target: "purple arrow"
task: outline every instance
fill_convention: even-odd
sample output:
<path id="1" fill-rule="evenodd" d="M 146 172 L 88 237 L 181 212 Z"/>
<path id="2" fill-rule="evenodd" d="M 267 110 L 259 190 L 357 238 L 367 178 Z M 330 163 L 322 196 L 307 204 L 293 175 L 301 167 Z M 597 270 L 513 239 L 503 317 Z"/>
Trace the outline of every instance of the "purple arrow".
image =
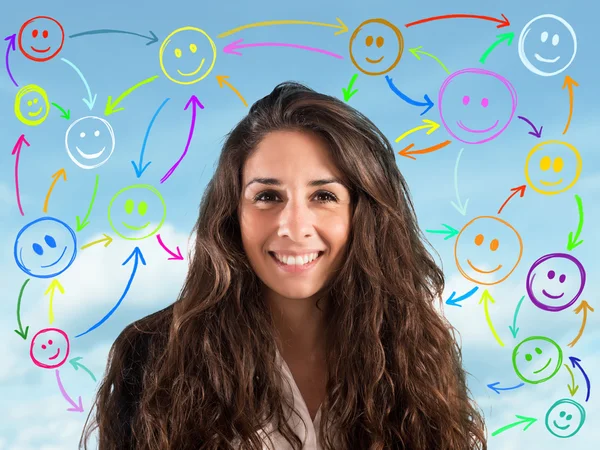
<path id="1" fill-rule="evenodd" d="M 538 130 L 532 122 L 526 118 L 522 116 L 518 116 L 519 119 L 521 119 L 526 122 L 532 127 L 534 131 L 530 131 L 528 134 L 532 135 L 540 139 L 543 127 L 542 125 L 539 130 Z"/>
<path id="2" fill-rule="evenodd" d="M 5 59 L 6 68 L 9 75 L 14 85 L 18 87 L 17 83 L 13 77 L 9 66 L 9 54 L 11 50 L 14 51 L 16 50 L 15 39 L 16 41 L 16 34 L 14 34 L 4 38 L 4 40 L 9 42 L 7 47 Z"/>
<path id="3" fill-rule="evenodd" d="M 581 365 L 579 364 L 581 361 L 579 358 L 570 356 L 569 359 L 571 363 L 573 368 L 577 367 L 582 373 L 586 381 L 587 393 L 585 401 L 587 402 L 589 400 L 590 392 L 590 381 L 586 373 L 583 369 Z"/>

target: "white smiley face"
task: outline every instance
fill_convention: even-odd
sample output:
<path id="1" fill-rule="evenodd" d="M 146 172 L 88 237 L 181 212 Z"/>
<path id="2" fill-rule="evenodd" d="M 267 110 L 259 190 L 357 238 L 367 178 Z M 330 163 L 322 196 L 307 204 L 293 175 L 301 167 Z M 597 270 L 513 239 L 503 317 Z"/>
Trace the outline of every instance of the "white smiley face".
<path id="1" fill-rule="evenodd" d="M 87 116 L 74 121 L 69 127 L 65 135 L 65 144 L 67 152 L 71 160 L 79 167 L 85 169 L 92 169 L 102 165 L 109 159 L 113 152 L 115 147 L 115 138 L 113 129 L 109 123 L 104 119 L 94 116 Z"/>
<path id="2" fill-rule="evenodd" d="M 519 57 L 527 69 L 538 75 L 545 76 L 552 76 L 562 72 L 571 64 L 575 57 L 577 49 L 577 39 L 572 26 L 561 17 L 551 14 L 545 14 L 536 17 L 527 23 L 522 30 L 519 37 L 518 48 Z"/>
<path id="3" fill-rule="evenodd" d="M 47 328 L 41 330 L 33 336 L 30 346 L 30 356 L 35 365 L 44 368 L 54 368 L 59 367 L 66 361 L 69 354 L 70 348 L 69 340 L 67 335 L 63 330 L 56 328 Z"/>

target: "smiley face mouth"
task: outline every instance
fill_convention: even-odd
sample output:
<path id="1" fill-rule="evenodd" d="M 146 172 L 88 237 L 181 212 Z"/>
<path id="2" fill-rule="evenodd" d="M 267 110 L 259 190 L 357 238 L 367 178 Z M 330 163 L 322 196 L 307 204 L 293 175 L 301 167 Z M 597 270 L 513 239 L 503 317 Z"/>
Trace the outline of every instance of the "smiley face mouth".
<path id="1" fill-rule="evenodd" d="M 562 427 L 557 424 L 555 420 L 553 420 L 553 422 L 554 426 L 564 431 L 565 430 L 571 426 L 569 425 L 565 425 L 567 426 Z"/>
<path id="2" fill-rule="evenodd" d="M 78 146 L 75 146 L 76 149 L 81 156 L 86 159 L 94 159 L 100 156 L 105 150 L 106 146 L 103 147 L 101 151 L 96 153 L 90 154 L 85 153 L 80 150 Z"/>
<path id="3" fill-rule="evenodd" d="M 563 179 L 562 177 L 561 179 L 555 182 L 549 182 L 542 180 L 540 180 L 540 184 L 541 183 L 547 186 L 554 186 L 559 184 L 562 183 Z"/>
<path id="4" fill-rule="evenodd" d="M 200 64 L 196 70 L 192 72 L 188 73 L 185 73 L 181 72 L 178 68 L 177 71 L 178 73 L 183 76 L 192 76 L 199 72 L 201 69 L 205 61 L 205 58 L 203 58 Z"/>
<path id="5" fill-rule="evenodd" d="M 487 271 L 482 270 L 474 266 L 468 258 L 467 261 L 467 262 L 472 269 L 480 273 L 488 274 L 491 273 L 498 271 L 503 266 L 500 264 L 495 268 L 491 270 Z"/>
<path id="6" fill-rule="evenodd" d="M 51 267 L 55 265 L 61 260 L 64 255 L 66 251 L 67 247 L 65 246 L 60 256 L 56 261 L 51 264 L 47 265 L 42 265 L 39 267 L 43 268 L 46 268 Z M 23 261 L 22 253 L 23 249 L 24 248 L 21 248 L 19 254 L 20 261 L 23 266 L 23 267 L 27 267 Z"/>
<path id="7" fill-rule="evenodd" d="M 150 223 L 151 222 L 147 222 L 145 225 L 137 227 L 132 225 L 127 224 L 124 222 L 121 223 L 127 228 L 132 230 L 137 231 L 141 230 L 147 227 Z"/>
<path id="8" fill-rule="evenodd" d="M 551 59 L 547 59 L 542 57 L 537 53 L 534 54 L 534 55 L 537 60 L 541 62 L 548 63 L 553 63 L 559 60 L 560 58 L 560 56 L 555 57 L 557 58 Z"/>
<path id="9" fill-rule="evenodd" d="M 28 115 L 32 117 L 38 116 L 41 112 L 42 112 L 43 108 L 41 105 L 37 112 L 33 113 L 34 112 L 29 112 Z"/>
<path id="10" fill-rule="evenodd" d="M 44 53 L 49 51 L 51 47 L 50 46 L 47 48 L 42 50 L 35 48 L 32 46 L 29 47 L 34 51 L 38 53 Z"/>
<path id="11" fill-rule="evenodd" d="M 383 56 L 376 60 L 373 60 L 367 57 L 365 58 L 367 62 L 374 64 L 378 63 L 385 57 Z"/>
<path id="12" fill-rule="evenodd" d="M 561 298 L 564 294 L 564 292 L 561 294 L 557 296 L 550 294 L 545 291 L 545 289 L 542 289 L 542 293 L 546 296 L 550 298 L 555 299 Z"/>
<path id="13" fill-rule="evenodd" d="M 493 125 L 488 128 L 484 129 L 472 129 L 470 128 L 465 126 L 462 122 L 463 121 L 457 121 L 458 126 L 462 129 L 469 132 L 474 133 L 485 133 L 490 131 L 498 125 L 499 121 L 497 119 L 496 121 Z"/>
<path id="14" fill-rule="evenodd" d="M 552 358 L 550 358 L 546 364 L 540 369 L 536 371 L 532 372 L 536 374 L 537 374 L 542 371 L 546 369 L 551 362 L 552 360 Z"/>
<path id="15" fill-rule="evenodd" d="M 60 353 L 60 348 L 58 348 L 56 354 L 53 356 L 48 358 L 49 360 L 53 360 L 57 358 Z"/>

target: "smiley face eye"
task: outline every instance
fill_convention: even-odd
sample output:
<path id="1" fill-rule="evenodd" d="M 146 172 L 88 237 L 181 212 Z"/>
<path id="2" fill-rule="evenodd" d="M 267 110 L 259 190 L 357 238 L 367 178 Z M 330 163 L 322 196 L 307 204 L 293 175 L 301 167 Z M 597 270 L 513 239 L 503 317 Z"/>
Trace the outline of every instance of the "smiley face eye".
<path id="1" fill-rule="evenodd" d="M 482 234 L 478 234 L 475 238 L 474 241 L 477 246 L 478 246 L 482 244 L 484 240 L 484 236 Z"/>
<path id="2" fill-rule="evenodd" d="M 488 106 L 489 102 L 490 101 L 486 98 L 483 98 L 481 102 L 482 107 L 486 108 Z"/>
<path id="3" fill-rule="evenodd" d="M 529 353 L 525 355 L 525 359 L 528 361 L 531 361 L 532 359 L 531 353 L 530 355 Z"/>
<path id="4" fill-rule="evenodd" d="M 41 245 L 37 243 L 34 243 L 32 246 L 33 251 L 40 256 L 43 255 L 43 249 Z"/>
<path id="5" fill-rule="evenodd" d="M 41 347 L 43 348 L 41 349 L 46 349 L 46 345 L 44 344 L 43 343 Z"/>
<path id="6" fill-rule="evenodd" d="M 498 239 L 495 238 L 491 241 L 490 246 L 491 251 L 494 251 L 498 249 L 499 243 Z"/>
<path id="7" fill-rule="evenodd" d="M 384 38 L 382 36 L 378 36 L 376 40 L 376 44 L 378 48 L 382 47 L 382 46 L 384 43 Z"/>
<path id="8" fill-rule="evenodd" d="M 33 103 L 36 104 L 38 103 L 38 99 L 36 96 L 33 100 Z"/>
<path id="9" fill-rule="evenodd" d="M 94 136 L 98 137 L 100 135 L 100 131 L 99 130 L 95 130 L 94 135 Z"/>
<path id="10" fill-rule="evenodd" d="M 365 42 L 366 46 L 370 47 L 373 43 L 374 39 L 373 40 L 373 36 L 369 35 L 368 37 L 367 35 Z"/>
<path id="11" fill-rule="evenodd" d="M 131 214 L 134 208 L 134 201 L 131 199 L 127 199 L 125 203 L 124 208 L 127 214 Z"/>
<path id="12" fill-rule="evenodd" d="M 562 283 L 564 283 L 565 279 L 566 281 L 566 276 L 565 274 L 561 274 L 559 278 L 559 282 Z"/>
<path id="13" fill-rule="evenodd" d="M 30 99 L 27 103 L 27 105 L 31 107 L 32 105 L 33 104 L 31 100 Z"/>
<path id="14" fill-rule="evenodd" d="M 553 164 L 553 170 L 554 172 L 558 172 L 562 171 L 564 164 L 564 162 L 562 158 L 560 157 L 556 157 Z"/>
<path id="15" fill-rule="evenodd" d="M 181 49 L 177 48 L 174 51 L 175 56 L 178 58 L 180 58 L 182 56 L 182 52 Z"/>
<path id="16" fill-rule="evenodd" d="M 142 216 L 144 216 L 146 214 L 148 207 L 146 202 L 144 201 L 140 201 L 140 202 L 138 205 L 138 213 Z"/>
<path id="17" fill-rule="evenodd" d="M 55 239 L 51 236 L 50 235 L 46 235 L 44 238 L 44 239 L 46 243 L 50 248 L 54 248 L 56 247 L 56 243 Z"/>
<path id="18" fill-rule="evenodd" d="M 35 28 L 32 32 L 32 37 L 35 38 L 38 36 L 38 30 L 36 29 Z"/>
<path id="19" fill-rule="evenodd" d="M 553 279 L 555 276 L 555 272 L 552 270 L 550 270 L 547 275 L 549 279 Z"/>
<path id="20" fill-rule="evenodd" d="M 544 43 L 545 43 L 548 37 L 548 33 L 549 32 L 545 31 L 541 33 L 541 42 Z"/>
<path id="21" fill-rule="evenodd" d="M 49 341 L 48 339 L 48 344 L 51 345 L 52 345 L 53 341 L 50 339 Z"/>
<path id="22" fill-rule="evenodd" d="M 554 46 L 558 45 L 559 41 L 559 36 L 558 34 L 554 34 L 553 38 L 552 39 L 552 45 Z"/>
<path id="23" fill-rule="evenodd" d="M 536 346 L 535 351 L 537 354 L 541 354 L 542 352 L 542 351 L 538 346 L 537 348 Z"/>
<path id="24" fill-rule="evenodd" d="M 470 97 L 467 95 L 465 95 L 462 100 L 463 105 L 468 105 L 469 101 L 470 101 Z"/>
<path id="25" fill-rule="evenodd" d="M 49 34 L 47 30 L 44 30 L 42 34 L 43 38 L 47 38 Z"/>
<path id="26" fill-rule="evenodd" d="M 189 47 L 191 52 L 196 54 L 197 48 L 196 44 L 191 43 Z"/>
<path id="27" fill-rule="evenodd" d="M 540 161 L 540 169 L 543 171 L 547 171 L 550 167 L 552 162 L 550 157 L 547 155 L 543 157 L 542 157 Z"/>

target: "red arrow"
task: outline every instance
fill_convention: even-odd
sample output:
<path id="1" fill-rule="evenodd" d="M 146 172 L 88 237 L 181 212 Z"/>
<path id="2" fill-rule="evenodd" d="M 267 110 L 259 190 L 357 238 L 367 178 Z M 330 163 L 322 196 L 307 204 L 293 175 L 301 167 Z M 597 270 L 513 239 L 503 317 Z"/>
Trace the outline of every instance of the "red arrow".
<path id="1" fill-rule="evenodd" d="M 486 20 L 499 23 L 496 28 L 502 28 L 510 25 L 510 21 L 506 17 L 504 14 L 501 14 L 503 20 L 489 16 L 466 14 L 448 14 L 450 15 L 445 15 L 430 17 L 406 24 L 405 26 L 408 27 L 432 21 L 453 18 L 469 18 Z"/>
<path id="2" fill-rule="evenodd" d="M 524 196 L 526 188 L 526 185 L 522 185 L 514 188 L 510 188 L 512 189 L 510 190 L 514 192 L 507 198 L 498 211 L 499 215 L 503 208 L 508 202 L 515 194 L 520 193 L 520 197 L 522 198 Z"/>
<path id="3" fill-rule="evenodd" d="M 20 200 L 19 186 L 18 177 L 18 169 L 20 154 L 22 147 L 24 142 L 28 147 L 30 146 L 23 133 L 18 139 L 13 149 L 11 154 L 16 155 L 15 170 L 15 178 L 16 196 L 19 209 L 22 216 L 24 216 L 24 214 Z"/>

